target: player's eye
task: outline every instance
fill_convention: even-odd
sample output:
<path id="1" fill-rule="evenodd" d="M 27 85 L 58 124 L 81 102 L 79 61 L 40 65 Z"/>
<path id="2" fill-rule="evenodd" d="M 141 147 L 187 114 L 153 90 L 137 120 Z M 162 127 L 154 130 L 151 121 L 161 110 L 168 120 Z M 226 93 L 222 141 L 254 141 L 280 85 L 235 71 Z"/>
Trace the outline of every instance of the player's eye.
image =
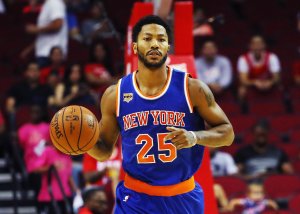
<path id="1" fill-rule="evenodd" d="M 150 41 L 152 39 L 150 37 L 146 37 L 142 40 L 146 41 Z"/>
<path id="2" fill-rule="evenodd" d="M 167 40 L 163 39 L 159 39 L 160 42 L 165 42 Z"/>

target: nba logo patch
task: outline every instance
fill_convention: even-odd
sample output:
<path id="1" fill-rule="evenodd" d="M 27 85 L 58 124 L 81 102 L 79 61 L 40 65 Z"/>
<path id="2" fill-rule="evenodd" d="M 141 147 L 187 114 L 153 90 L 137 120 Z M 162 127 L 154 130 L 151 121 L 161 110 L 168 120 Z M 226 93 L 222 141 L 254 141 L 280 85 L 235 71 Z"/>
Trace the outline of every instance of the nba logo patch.
<path id="1" fill-rule="evenodd" d="M 129 103 L 133 98 L 133 93 L 123 93 L 123 101 Z"/>

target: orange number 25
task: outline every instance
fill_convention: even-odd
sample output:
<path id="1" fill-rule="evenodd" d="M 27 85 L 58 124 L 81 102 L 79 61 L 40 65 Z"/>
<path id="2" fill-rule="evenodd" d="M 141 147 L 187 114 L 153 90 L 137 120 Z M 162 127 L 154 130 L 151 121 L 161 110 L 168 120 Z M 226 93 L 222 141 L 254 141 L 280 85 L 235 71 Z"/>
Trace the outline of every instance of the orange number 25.
<path id="1" fill-rule="evenodd" d="M 138 146 L 139 145 L 144 143 L 144 145 L 140 150 L 137 155 L 137 160 L 139 164 L 144 164 L 155 163 L 156 161 L 154 155 L 155 154 L 148 154 L 148 153 L 153 146 L 153 139 L 150 135 L 146 134 L 139 134 L 135 142 Z M 168 134 L 166 133 L 158 133 L 157 135 L 158 147 L 158 151 L 166 151 L 169 153 L 167 154 L 159 154 L 158 156 L 159 160 L 165 163 L 167 162 L 171 162 L 175 160 L 177 156 L 177 151 L 175 146 L 170 142 L 171 143 L 166 143 L 164 139 L 164 137 Z"/>

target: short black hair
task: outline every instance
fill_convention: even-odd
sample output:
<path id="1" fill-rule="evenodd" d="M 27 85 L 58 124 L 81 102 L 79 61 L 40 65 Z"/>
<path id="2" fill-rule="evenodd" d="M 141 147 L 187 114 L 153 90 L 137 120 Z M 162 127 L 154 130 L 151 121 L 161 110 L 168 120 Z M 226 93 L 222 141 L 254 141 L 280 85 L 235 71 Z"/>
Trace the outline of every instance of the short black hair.
<path id="1" fill-rule="evenodd" d="M 106 195 L 104 188 L 102 187 L 92 187 L 90 188 L 89 188 L 83 191 L 82 194 L 82 198 L 84 202 L 85 203 L 91 199 L 96 192 L 101 191 L 99 192 L 104 192 Z"/>
<path id="2" fill-rule="evenodd" d="M 149 15 L 144 17 L 137 22 L 133 28 L 132 33 L 132 41 L 135 42 L 137 41 L 138 34 L 139 34 L 143 26 L 149 24 L 155 24 L 160 25 L 164 27 L 168 36 L 168 39 L 169 43 L 172 43 L 172 33 L 171 29 L 167 23 L 162 19 L 158 16 L 153 15 Z"/>

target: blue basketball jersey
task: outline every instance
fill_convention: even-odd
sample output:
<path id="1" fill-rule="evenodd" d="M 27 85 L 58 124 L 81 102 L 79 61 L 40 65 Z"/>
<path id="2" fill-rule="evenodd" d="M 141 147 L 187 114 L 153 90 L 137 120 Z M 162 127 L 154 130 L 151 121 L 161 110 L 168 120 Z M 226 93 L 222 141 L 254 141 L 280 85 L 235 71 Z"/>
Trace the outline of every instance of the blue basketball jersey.
<path id="1" fill-rule="evenodd" d="M 136 72 L 123 77 L 118 84 L 117 109 L 117 118 L 120 129 L 122 140 L 123 168 L 130 176 L 152 185 L 162 186 L 176 184 L 189 179 L 197 170 L 201 164 L 204 148 L 203 146 L 197 145 L 185 149 L 177 150 L 171 141 L 165 141 L 164 138 L 169 132 L 165 127 L 172 126 L 185 129 L 189 131 L 196 131 L 204 129 L 204 121 L 196 111 L 194 112 L 189 98 L 188 87 L 188 74 L 174 69 L 169 69 L 168 78 L 167 83 L 161 93 L 155 96 L 146 96 L 142 94 L 137 85 L 135 76 Z"/>

